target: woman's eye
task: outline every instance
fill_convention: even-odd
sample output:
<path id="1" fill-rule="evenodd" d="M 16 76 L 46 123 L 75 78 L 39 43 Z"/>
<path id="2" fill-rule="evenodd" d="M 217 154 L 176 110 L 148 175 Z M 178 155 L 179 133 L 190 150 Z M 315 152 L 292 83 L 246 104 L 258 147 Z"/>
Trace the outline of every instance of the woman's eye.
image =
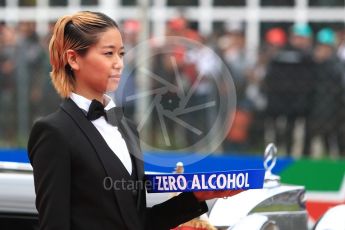
<path id="1" fill-rule="evenodd" d="M 124 57 L 125 53 L 126 52 L 120 52 L 119 56 L 120 54 L 120 57 Z"/>
<path id="2" fill-rule="evenodd" d="M 114 55 L 113 54 L 113 52 L 106 52 L 105 55 L 110 56 Z"/>

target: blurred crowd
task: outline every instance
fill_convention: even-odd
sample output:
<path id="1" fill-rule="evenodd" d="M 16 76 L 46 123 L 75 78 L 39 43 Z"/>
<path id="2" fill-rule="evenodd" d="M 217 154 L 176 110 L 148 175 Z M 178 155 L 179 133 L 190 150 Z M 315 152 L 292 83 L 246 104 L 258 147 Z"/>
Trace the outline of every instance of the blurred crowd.
<path id="1" fill-rule="evenodd" d="M 28 133 L 33 121 L 44 114 L 51 112 L 53 108 L 57 108 L 58 98 L 54 91 L 49 78 L 50 67 L 48 53 L 48 37 L 39 37 L 36 31 L 36 26 L 34 22 L 21 22 L 14 26 L 7 25 L 4 23 L 0 23 L 0 104 L 1 108 L 0 113 L 0 145 L 5 146 L 16 146 L 25 144 Z"/>
<path id="2" fill-rule="evenodd" d="M 229 116 L 232 125 L 219 149 L 225 153 L 237 151 L 256 152 L 261 151 L 266 143 L 275 142 L 283 153 L 307 156 L 313 156 L 319 151 L 326 155 L 345 156 L 345 29 L 328 27 L 315 29 L 306 24 L 295 24 L 288 28 L 274 26 L 265 30 L 262 36 L 260 47 L 255 57 L 250 56 L 246 46 L 245 24 L 238 22 L 226 22 L 221 29 L 206 37 L 202 36 L 182 16 L 168 21 L 166 28 L 166 35 L 183 37 L 205 45 L 191 50 L 183 44 L 177 44 L 169 47 L 152 44 L 152 48 L 157 54 L 151 62 L 152 75 L 163 77 L 164 81 L 151 77 L 150 87 L 154 93 L 150 94 L 151 100 L 158 100 L 162 108 L 152 108 L 150 130 L 147 138 L 152 146 L 186 147 L 195 144 L 201 133 L 206 135 L 213 127 L 215 118 L 219 115 L 209 106 L 175 117 L 170 117 L 168 112 L 164 113 L 166 117 L 161 118 L 160 109 L 173 111 L 181 106 L 181 96 L 191 88 L 195 87 L 188 101 L 188 107 L 195 107 L 213 102 L 218 106 L 224 93 L 215 82 L 219 80 L 224 81 L 224 66 L 230 73 L 236 89 L 237 104 L 235 109 L 227 113 L 223 111 L 221 115 Z M 43 37 L 37 35 L 34 22 L 21 22 L 14 26 L 0 23 L 0 146 L 17 146 L 26 141 L 27 132 L 36 119 L 57 109 L 60 100 L 53 89 L 49 76 L 50 70 L 48 52 L 50 33 Z M 117 104 L 124 107 L 126 116 L 136 119 L 136 102 L 127 98 L 138 93 L 136 78 L 141 75 L 133 66 L 138 54 L 134 52 L 128 52 L 125 60 L 126 64 L 120 86 L 114 96 Z M 133 48 L 139 42 L 140 22 L 133 20 L 126 20 L 121 25 L 126 50 Z M 163 84 L 182 86 L 175 90 L 163 90 Z M 205 136 L 204 141 L 212 143 L 212 137 Z M 164 128 L 158 121 L 164 119 Z M 163 137 L 164 132 L 168 133 L 170 138 Z"/>

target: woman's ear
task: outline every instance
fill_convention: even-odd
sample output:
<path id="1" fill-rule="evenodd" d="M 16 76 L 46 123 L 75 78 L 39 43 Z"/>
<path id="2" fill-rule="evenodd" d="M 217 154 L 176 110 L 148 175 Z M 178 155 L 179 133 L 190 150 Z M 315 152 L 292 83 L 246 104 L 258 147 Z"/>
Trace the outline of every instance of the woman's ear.
<path id="1" fill-rule="evenodd" d="M 67 61 L 70 66 L 71 66 L 72 70 L 79 70 L 79 65 L 77 61 L 77 55 L 76 51 L 75 51 L 71 49 L 68 49 L 66 53 L 67 57 Z"/>

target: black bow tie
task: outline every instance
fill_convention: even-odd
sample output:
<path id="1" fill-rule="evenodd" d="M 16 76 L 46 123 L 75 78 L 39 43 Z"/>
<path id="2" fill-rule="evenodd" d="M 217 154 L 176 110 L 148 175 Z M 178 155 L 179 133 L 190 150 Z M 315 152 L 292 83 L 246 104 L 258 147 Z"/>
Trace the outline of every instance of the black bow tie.
<path id="1" fill-rule="evenodd" d="M 122 118 L 123 114 L 122 109 L 121 107 L 116 107 L 112 108 L 109 110 L 105 111 L 102 103 L 95 99 L 91 102 L 89 109 L 89 110 L 87 113 L 87 119 L 89 119 L 91 121 L 98 119 L 99 117 L 104 116 L 107 122 L 112 125 L 114 126 L 118 126 L 118 124 Z"/>

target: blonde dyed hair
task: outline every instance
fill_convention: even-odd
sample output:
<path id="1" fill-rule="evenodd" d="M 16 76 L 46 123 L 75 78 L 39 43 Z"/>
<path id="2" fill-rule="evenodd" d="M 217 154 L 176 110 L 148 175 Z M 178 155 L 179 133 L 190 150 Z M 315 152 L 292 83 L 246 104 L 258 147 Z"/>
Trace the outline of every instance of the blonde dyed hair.
<path id="1" fill-rule="evenodd" d="M 74 50 L 80 55 L 85 55 L 89 47 L 98 42 L 99 35 L 110 28 L 118 28 L 118 26 L 114 20 L 104 14 L 98 12 L 82 11 L 71 15 L 67 15 L 59 18 L 55 25 L 52 37 L 50 41 L 49 47 L 50 61 L 52 68 L 50 75 L 55 89 L 62 98 L 67 98 L 74 89 L 75 85 L 75 77 L 67 59 L 67 50 Z"/>

